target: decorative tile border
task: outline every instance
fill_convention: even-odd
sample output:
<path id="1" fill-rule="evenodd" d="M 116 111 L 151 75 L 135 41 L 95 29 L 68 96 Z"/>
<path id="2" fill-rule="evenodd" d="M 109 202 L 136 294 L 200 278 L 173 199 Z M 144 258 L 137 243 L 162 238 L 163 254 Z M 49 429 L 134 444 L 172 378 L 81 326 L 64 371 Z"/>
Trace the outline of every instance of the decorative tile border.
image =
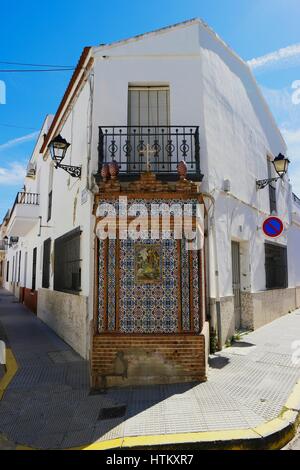
<path id="1" fill-rule="evenodd" d="M 112 332 L 117 331 L 125 333 L 176 333 L 180 331 L 187 332 L 200 332 L 200 298 L 199 277 L 200 277 L 198 252 L 185 250 L 185 240 L 175 240 L 172 232 L 171 238 L 158 240 L 145 239 L 135 241 L 131 239 L 123 240 L 99 240 L 98 263 L 98 333 L 106 331 Z M 161 244 L 161 282 L 152 284 L 146 283 L 136 283 L 135 274 L 135 248 L 137 244 L 156 244 Z M 167 201 L 157 199 L 151 200 L 136 199 L 129 202 L 128 207 L 134 204 L 145 203 L 149 208 L 151 203 L 160 204 Z M 182 204 L 183 200 L 168 200 L 169 204 Z M 118 201 L 110 201 L 114 203 L 118 213 Z M 194 200 L 183 201 L 197 203 Z"/>

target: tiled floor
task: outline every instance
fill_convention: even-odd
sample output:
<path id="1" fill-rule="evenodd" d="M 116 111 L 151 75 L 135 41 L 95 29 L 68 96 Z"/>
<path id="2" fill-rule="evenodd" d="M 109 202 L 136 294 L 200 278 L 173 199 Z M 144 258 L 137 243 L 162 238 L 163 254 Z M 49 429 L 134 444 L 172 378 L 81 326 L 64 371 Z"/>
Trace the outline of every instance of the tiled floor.
<path id="1" fill-rule="evenodd" d="M 89 395 L 88 364 L 82 359 L 50 329 L 20 304 L 13 302 L 13 296 L 2 290 L 0 294 L 0 320 L 19 365 L 19 369 L 0 403 L 0 449 L 2 433 L 13 442 L 40 448 L 65 448 L 78 446 L 95 441 L 127 436 L 250 428 L 270 420 L 278 415 L 300 374 L 300 364 L 292 364 L 292 342 L 300 338 L 300 312 L 293 312 L 258 330 L 243 337 L 242 342 L 210 358 L 211 366 L 207 383 L 182 384 L 121 389 L 111 389 L 105 394 Z M 101 409 L 125 404 L 127 408 L 124 417 L 101 420 L 99 416 Z"/>

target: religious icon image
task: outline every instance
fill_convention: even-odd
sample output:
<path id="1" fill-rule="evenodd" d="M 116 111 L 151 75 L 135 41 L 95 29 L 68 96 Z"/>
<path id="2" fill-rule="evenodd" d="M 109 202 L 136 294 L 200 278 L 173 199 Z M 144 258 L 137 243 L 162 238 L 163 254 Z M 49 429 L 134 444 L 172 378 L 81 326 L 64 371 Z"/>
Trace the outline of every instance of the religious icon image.
<path id="1" fill-rule="evenodd" d="M 135 248 L 135 279 L 137 283 L 159 283 L 161 280 L 161 264 L 160 247 L 159 245 L 137 244 Z"/>

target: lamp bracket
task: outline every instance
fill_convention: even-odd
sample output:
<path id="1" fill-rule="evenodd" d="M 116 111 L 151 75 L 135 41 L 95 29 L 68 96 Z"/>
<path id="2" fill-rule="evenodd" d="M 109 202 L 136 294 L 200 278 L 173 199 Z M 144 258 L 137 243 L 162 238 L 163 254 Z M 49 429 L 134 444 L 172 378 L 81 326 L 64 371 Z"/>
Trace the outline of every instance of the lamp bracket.
<path id="1" fill-rule="evenodd" d="M 55 164 L 56 168 L 61 168 L 71 175 L 72 177 L 81 178 L 81 167 L 79 166 L 65 165 L 58 163 Z"/>
<path id="2" fill-rule="evenodd" d="M 269 186 L 272 182 L 276 182 L 277 180 L 283 178 L 280 176 L 276 177 L 267 179 L 257 180 L 256 183 L 257 190 L 258 190 L 265 188 L 268 184 Z"/>

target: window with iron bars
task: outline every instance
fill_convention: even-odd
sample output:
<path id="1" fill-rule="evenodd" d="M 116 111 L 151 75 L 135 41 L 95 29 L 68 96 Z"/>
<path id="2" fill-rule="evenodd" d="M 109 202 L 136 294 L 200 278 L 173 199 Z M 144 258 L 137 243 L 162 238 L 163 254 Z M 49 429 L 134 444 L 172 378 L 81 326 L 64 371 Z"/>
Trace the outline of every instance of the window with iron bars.
<path id="1" fill-rule="evenodd" d="M 54 290 L 70 293 L 78 294 L 81 289 L 81 270 L 80 247 L 80 241 L 81 231 L 79 227 L 71 231 L 55 240 L 54 245 Z"/>
<path id="2" fill-rule="evenodd" d="M 269 289 L 280 288 L 284 288 L 288 287 L 288 279 L 287 256 L 287 249 L 286 247 L 271 243 L 265 243 L 265 259 L 266 281 L 266 288 Z"/>

